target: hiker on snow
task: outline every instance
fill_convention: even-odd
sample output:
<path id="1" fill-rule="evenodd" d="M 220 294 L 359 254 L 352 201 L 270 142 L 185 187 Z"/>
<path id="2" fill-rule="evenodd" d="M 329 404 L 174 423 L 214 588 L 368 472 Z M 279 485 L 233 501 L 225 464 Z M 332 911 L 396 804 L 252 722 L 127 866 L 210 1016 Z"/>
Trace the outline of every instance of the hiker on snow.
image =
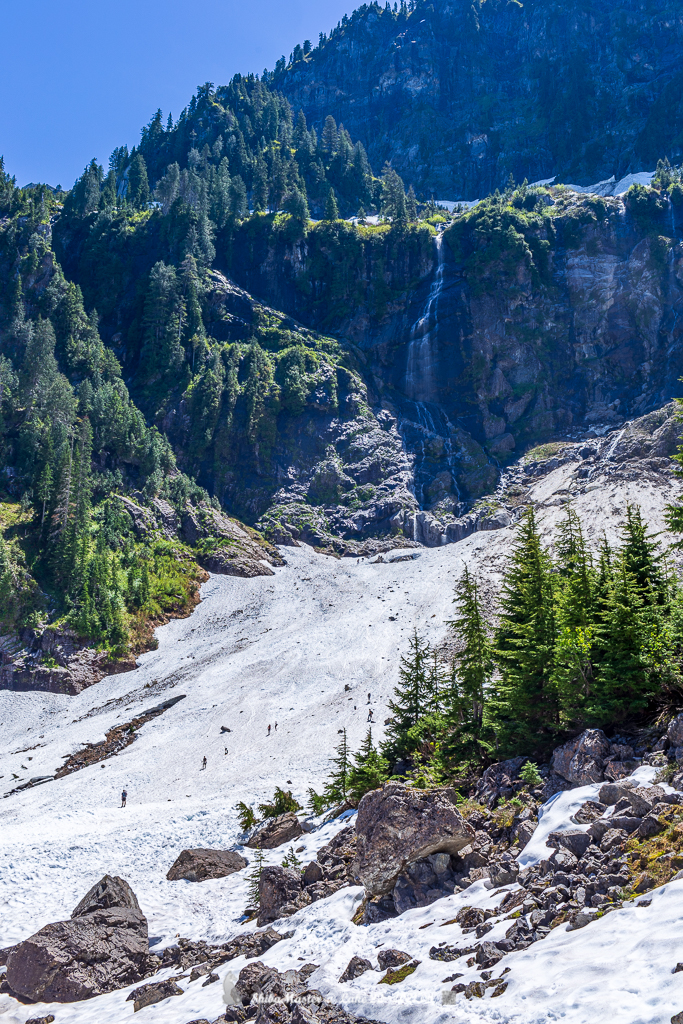
<path id="1" fill-rule="evenodd" d="M 207 765 L 207 758 L 208 757 L 204 756 L 202 762 L 202 770 L 206 769 Z"/>
<path id="2" fill-rule="evenodd" d="M 122 792 L 121 797 L 122 803 L 121 801 L 121 806 L 122 808 L 126 807 L 127 793 L 128 792 L 124 789 Z"/>

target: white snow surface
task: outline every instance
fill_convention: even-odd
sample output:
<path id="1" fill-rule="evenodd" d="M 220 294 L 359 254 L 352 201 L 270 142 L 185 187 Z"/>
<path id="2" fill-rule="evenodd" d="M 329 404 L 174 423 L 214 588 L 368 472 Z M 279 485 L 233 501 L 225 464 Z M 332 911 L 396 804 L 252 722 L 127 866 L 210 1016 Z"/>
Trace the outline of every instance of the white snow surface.
<path id="1" fill-rule="evenodd" d="M 150 940 L 157 951 L 180 936 L 220 943 L 255 925 L 240 924 L 250 867 L 228 878 L 200 883 L 168 882 L 165 874 L 181 850 L 195 847 L 240 848 L 235 806 L 238 799 L 252 804 L 271 796 L 277 784 L 291 789 L 303 804 L 309 785 L 320 789 L 339 730 L 346 726 L 352 748 L 357 749 L 367 729 L 368 692 L 379 738 L 403 650 L 414 626 L 435 643 L 445 637 L 455 585 L 466 564 L 495 589 L 515 534 L 513 528 L 477 534 L 455 545 L 421 551 L 418 559 L 391 564 L 327 557 L 304 547 L 283 550 L 288 564 L 271 576 L 248 580 L 213 576 L 202 588 L 202 601 L 189 619 L 173 621 L 157 631 L 159 648 L 140 657 L 137 671 L 108 678 L 77 696 L 0 691 L 0 796 L 30 778 L 54 774 L 66 756 L 143 711 L 181 692 L 186 699 L 145 725 L 129 748 L 104 762 L 0 801 L 0 948 L 18 942 L 48 922 L 66 919 L 85 892 L 105 873 L 123 876 L 132 886 L 149 921 Z M 390 1024 L 486 1021 L 532 1023 L 549 1021 L 666 1024 L 683 1006 L 683 974 L 670 973 L 681 956 L 679 923 L 683 914 L 683 881 L 656 890 L 649 908 L 630 905 L 572 933 L 562 926 L 527 950 L 506 955 L 495 974 L 510 966 L 508 991 L 501 997 L 444 1004 L 441 995 L 452 987 L 442 980 L 457 971 L 465 984 L 479 976 L 463 962 L 443 963 L 428 959 L 431 945 L 472 943 L 452 921 L 461 905 L 496 907 L 502 896 L 477 883 L 468 890 L 385 923 L 359 928 L 350 922 L 362 890 L 348 887 L 280 924 L 295 935 L 273 947 L 261 959 L 283 970 L 309 961 L 320 965 L 310 984 L 353 1011 Z M 590 541 L 596 542 L 604 529 L 613 541 L 627 500 L 638 500 L 652 529 L 662 529 L 662 507 L 673 498 L 674 487 L 604 480 L 599 489 L 574 500 Z M 25 1006 L 0 995 L 0 1021 L 13 1024 L 54 1012 L 57 1024 L 118 1024 L 134 1015 L 128 988 L 84 1003 Z M 221 984 L 181 981 L 185 994 L 141 1010 L 135 1021 L 182 1024 L 197 1018 L 215 1019 L 223 1010 Z M 341 986 L 337 980 L 354 953 L 375 963 L 380 945 L 407 950 L 422 964 L 399 986 L 378 986 L 375 972 Z M 526 864 L 546 855 L 545 838 L 551 829 L 574 826 L 568 817 L 597 787 L 585 787 L 550 800 L 521 859 Z M 566 492 L 564 466 L 532 488 L 546 536 L 563 513 L 555 492 Z M 304 864 L 346 823 L 339 820 L 297 841 Z M 236 975 L 245 963 L 239 958 L 218 971 Z M 501 938 L 510 923 L 501 920 L 487 938 Z M 281 863 L 285 848 L 268 852 L 266 863 Z M 128 807 L 120 809 L 120 792 L 128 790 Z"/>

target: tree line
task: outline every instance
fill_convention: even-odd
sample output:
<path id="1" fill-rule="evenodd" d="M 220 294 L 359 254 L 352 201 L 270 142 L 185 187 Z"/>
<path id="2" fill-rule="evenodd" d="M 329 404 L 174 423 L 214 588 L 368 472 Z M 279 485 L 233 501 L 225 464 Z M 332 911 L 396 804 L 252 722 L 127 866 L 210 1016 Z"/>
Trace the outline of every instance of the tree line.
<path id="1" fill-rule="evenodd" d="M 348 747 L 345 733 L 337 749 L 323 794 L 310 794 L 314 809 L 345 800 L 353 802 L 393 774 L 411 777 L 419 784 L 464 778 L 487 763 L 520 754 L 543 759 L 553 747 L 586 727 L 622 729 L 644 724 L 664 708 L 679 704 L 683 695 L 683 595 L 672 565 L 654 537 L 649 534 L 638 506 L 628 505 L 616 547 L 603 538 L 595 554 L 587 546 L 579 517 L 570 504 L 556 532 L 552 549 L 543 545 L 533 507 L 524 512 L 501 583 L 495 624 L 484 611 L 480 586 L 467 566 L 457 584 L 456 616 L 448 627 L 457 652 L 448 666 L 416 629 L 400 662 L 398 685 L 388 706 L 390 718 L 378 750 L 374 746 L 370 729 L 355 759 Z M 671 529 L 681 529 L 683 515 L 677 505 L 668 512 Z"/>

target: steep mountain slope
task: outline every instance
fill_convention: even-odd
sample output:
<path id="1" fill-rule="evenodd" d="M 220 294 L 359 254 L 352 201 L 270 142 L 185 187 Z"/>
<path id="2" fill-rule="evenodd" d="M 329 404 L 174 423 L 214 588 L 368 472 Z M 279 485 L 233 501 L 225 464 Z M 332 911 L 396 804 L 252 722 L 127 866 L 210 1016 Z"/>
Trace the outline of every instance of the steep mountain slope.
<path id="1" fill-rule="evenodd" d="M 133 887 L 146 914 L 156 950 L 172 943 L 176 935 L 222 943 L 241 930 L 248 872 L 198 884 L 166 881 L 164 875 L 182 848 L 231 846 L 241 841 L 234 803 L 269 798 L 275 785 L 287 784 L 303 803 L 308 785 L 319 787 L 340 728 L 346 727 L 354 750 L 367 727 L 368 692 L 375 719 L 382 723 L 397 671 L 396 654 L 415 625 L 440 643 L 465 563 L 478 574 L 487 594 L 494 594 L 515 532 L 508 527 L 495 533 L 481 532 L 457 544 L 423 551 L 417 559 L 392 563 L 334 559 L 304 547 L 287 552 L 289 563 L 271 577 L 246 580 L 215 576 L 203 587 L 203 601 L 191 617 L 160 628 L 158 650 L 142 655 L 137 673 L 114 676 L 76 696 L 0 693 L 4 740 L 0 768 L 5 795 L 33 777 L 54 775 L 68 756 L 173 697 L 186 697 L 139 728 L 136 739 L 118 754 L 53 781 L 7 796 L 1 806 L 0 885 L 3 893 L 2 946 L 17 942 L 48 921 L 67 917 L 84 892 L 106 872 L 125 877 Z M 440 941 L 459 942 L 463 935 L 452 919 L 463 905 L 491 908 L 500 901 L 477 882 L 473 888 L 391 921 L 360 928 L 350 922 L 363 891 L 352 886 L 301 912 L 288 923 L 295 939 L 265 955 L 266 962 L 289 968 L 300 956 L 321 966 L 314 984 L 351 1009 L 387 1022 L 444 1020 L 441 995 L 449 967 L 427 958 L 427 949 Z M 511 1021 L 548 1020 L 562 998 L 568 1020 L 586 1024 L 595 1008 L 594 971 L 619 948 L 627 959 L 610 974 L 611 985 L 624 986 L 622 967 L 629 972 L 628 1001 L 615 993 L 614 1020 L 633 1023 L 633 998 L 650 1020 L 668 1024 L 677 996 L 670 973 L 677 956 L 675 921 L 680 911 L 680 881 L 657 892 L 649 910 L 630 906 L 578 933 L 560 930 L 525 952 L 510 954 L 510 991 L 494 1003 L 459 1000 L 458 1020 L 495 1020 L 493 1005 Z M 674 482 L 614 476 L 616 445 L 607 441 L 594 478 L 574 499 L 592 545 L 604 530 L 613 541 L 626 501 L 639 500 L 652 529 L 662 527 L 662 507 L 679 489 Z M 406 987 L 371 987 L 374 975 L 350 986 L 338 985 L 338 977 L 353 953 L 365 956 L 381 943 L 408 950 L 425 964 Z M 134 1012 L 126 989 L 82 1003 L 25 1007 L 1 994 L 0 1013 L 11 1024 L 52 1012 L 68 1024 L 125 1019 Z M 222 1011 L 220 987 L 183 982 L 187 994 L 144 1010 L 148 1020 L 181 1024 L 199 1016 L 212 1020 Z M 543 475 L 532 474 L 530 498 L 541 510 L 546 539 L 562 514 L 567 467 L 548 465 Z M 569 815 L 598 788 L 588 787 L 563 796 L 564 810 L 548 821 L 570 827 Z M 302 838 L 300 856 L 308 860 L 344 823 Z M 281 863 L 283 848 L 267 853 L 267 863 Z M 220 969 L 220 976 L 243 967 L 243 959 Z M 122 788 L 130 794 L 125 811 L 117 806 Z"/>
<path id="2" fill-rule="evenodd" d="M 626 0 L 616 5 L 601 1 L 590 5 L 537 0 L 522 4 L 496 0 L 479 0 L 475 4 L 422 0 L 406 5 L 364 4 L 306 55 L 298 48 L 291 63 L 280 62 L 271 82 L 319 129 L 329 114 L 364 143 L 374 167 L 387 160 L 422 194 L 451 199 L 476 198 L 504 185 L 509 175 L 532 181 L 559 175 L 561 180 L 585 184 L 653 165 L 662 154 L 680 159 L 682 126 L 680 63 L 683 40 L 683 24 L 677 5 Z"/>

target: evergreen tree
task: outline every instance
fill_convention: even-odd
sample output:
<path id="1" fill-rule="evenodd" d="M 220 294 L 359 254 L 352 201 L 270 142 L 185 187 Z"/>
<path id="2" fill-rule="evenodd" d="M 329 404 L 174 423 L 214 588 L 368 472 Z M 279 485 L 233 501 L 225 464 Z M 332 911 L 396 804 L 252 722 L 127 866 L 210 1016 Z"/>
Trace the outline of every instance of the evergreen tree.
<path id="1" fill-rule="evenodd" d="M 387 705 L 393 717 L 386 731 L 382 753 L 392 764 L 398 758 L 404 757 L 414 748 L 408 735 L 418 724 L 422 718 L 432 711 L 430 679 L 430 645 L 421 638 L 415 629 L 410 641 L 408 654 L 401 657 L 398 684 L 394 691 L 395 699 Z"/>
<path id="2" fill-rule="evenodd" d="M 335 221 L 339 219 L 339 211 L 335 194 L 334 189 L 330 188 L 326 202 L 324 219 L 327 221 Z"/>
<path id="3" fill-rule="evenodd" d="M 141 210 L 146 208 L 150 201 L 150 193 L 146 163 L 141 153 L 136 152 L 131 160 L 128 173 L 128 182 L 127 199 L 134 209 Z"/>
<path id="4" fill-rule="evenodd" d="M 321 143 L 323 151 L 329 154 L 336 152 L 338 141 L 338 129 L 333 115 L 328 115 L 325 120 L 321 139 Z"/>
<path id="5" fill-rule="evenodd" d="M 543 549 L 536 525 L 533 509 L 529 509 L 521 521 L 518 538 L 509 567 L 503 579 L 500 622 L 496 633 L 495 644 L 500 676 L 494 687 L 487 711 L 487 715 L 503 753 L 528 752 L 538 743 L 551 741 L 559 722 L 558 698 L 552 677 L 553 657 L 556 635 L 552 567 L 548 553 Z"/>
<path id="6" fill-rule="evenodd" d="M 252 869 L 246 877 L 248 882 L 247 895 L 248 907 L 255 908 L 260 905 L 260 880 L 265 861 L 265 855 L 262 847 L 257 847 L 252 865 Z"/>
<path id="7" fill-rule="evenodd" d="M 565 518 L 559 527 L 556 547 L 557 559 L 556 618 L 557 632 L 553 675 L 564 722 L 578 724 L 585 722 L 594 693 L 594 649 L 596 616 L 597 612 L 595 575 L 590 556 L 586 548 L 580 521 L 574 509 L 568 505 Z"/>
<path id="8" fill-rule="evenodd" d="M 348 790 L 348 779 L 350 767 L 350 752 L 348 747 L 346 730 L 344 728 L 341 741 L 335 749 L 336 756 L 331 759 L 331 772 L 324 787 L 323 794 L 329 805 L 335 803 L 346 801 Z"/>
<path id="9" fill-rule="evenodd" d="M 658 545 L 643 523 L 640 507 L 629 503 L 627 507 L 626 520 L 622 528 L 623 545 L 621 555 L 627 572 L 631 574 L 641 594 L 644 603 L 648 605 L 665 605 L 668 599 L 668 584 L 667 575 L 663 564 L 663 556 L 658 550 Z"/>
<path id="10" fill-rule="evenodd" d="M 306 195 L 298 187 L 294 186 L 287 193 L 284 200 L 284 209 L 291 215 L 293 219 L 304 225 L 308 223 L 310 216 Z"/>
<path id="11" fill-rule="evenodd" d="M 371 727 L 369 727 L 365 738 L 358 753 L 354 757 L 354 762 L 348 774 L 348 790 L 351 802 L 357 805 L 365 793 L 380 787 L 388 777 L 389 765 L 387 760 L 383 758 L 373 745 Z"/>
<path id="12" fill-rule="evenodd" d="M 460 616 L 450 623 L 451 631 L 459 649 L 454 659 L 459 684 L 457 704 L 445 708 L 449 721 L 461 723 L 467 721 L 477 728 L 481 728 L 486 692 L 492 676 L 494 664 L 492 647 L 488 637 L 488 626 L 480 607 L 477 584 L 467 566 L 458 584 L 458 596 L 454 599 Z M 462 706 L 462 697 L 467 705 Z"/>
<path id="13" fill-rule="evenodd" d="M 408 221 L 413 222 L 417 221 L 418 217 L 417 202 L 415 192 L 411 183 L 406 198 L 406 203 L 407 217 Z"/>

